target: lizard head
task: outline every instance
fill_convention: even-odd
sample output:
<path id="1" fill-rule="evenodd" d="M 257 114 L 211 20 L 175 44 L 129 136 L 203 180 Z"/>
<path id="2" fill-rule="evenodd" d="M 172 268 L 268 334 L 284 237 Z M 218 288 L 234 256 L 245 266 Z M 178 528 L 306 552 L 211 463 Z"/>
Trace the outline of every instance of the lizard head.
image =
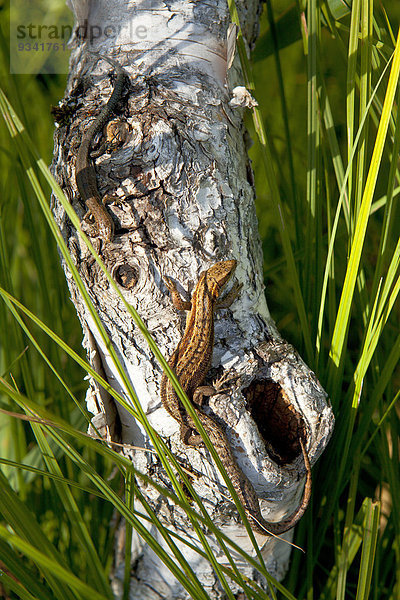
<path id="1" fill-rule="evenodd" d="M 237 264 L 237 260 L 229 260 L 223 261 L 217 263 L 208 269 L 206 273 L 206 277 L 207 287 L 212 296 L 217 299 L 222 289 L 232 276 L 236 268 Z"/>

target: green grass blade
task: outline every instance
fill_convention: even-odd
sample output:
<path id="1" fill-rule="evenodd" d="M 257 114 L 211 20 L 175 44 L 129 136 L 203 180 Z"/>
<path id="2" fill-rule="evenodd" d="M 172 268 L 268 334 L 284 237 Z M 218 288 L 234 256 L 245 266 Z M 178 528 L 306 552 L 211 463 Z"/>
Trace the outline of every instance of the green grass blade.
<path id="1" fill-rule="evenodd" d="M 100 594 L 95 590 L 77 578 L 67 569 L 29 543 L 24 540 L 16 534 L 11 532 L 4 526 L 0 524 L 0 537 L 32 560 L 44 570 L 51 574 L 51 577 L 58 582 L 58 598 L 77 597 L 71 594 L 70 588 L 78 593 L 78 597 L 87 598 L 94 600 L 104 600 L 106 597 Z"/>
<path id="2" fill-rule="evenodd" d="M 347 504 L 342 546 L 338 555 L 337 561 L 338 567 L 336 600 L 345 600 L 347 574 L 351 541 L 350 541 L 354 518 L 356 498 L 356 494 L 359 477 L 360 460 L 359 456 L 355 458 L 355 468 L 352 473 L 349 489 Z"/>
<path id="3" fill-rule="evenodd" d="M 67 483 L 59 480 L 53 480 L 60 502 L 61 506 L 70 520 L 71 528 L 81 547 L 81 552 L 87 562 L 87 569 L 91 585 L 103 596 L 112 600 L 113 596 L 107 577 L 91 538 L 83 516 L 76 503 Z M 44 460 L 49 472 L 61 478 L 62 472 L 40 425 L 35 423 L 31 423 L 32 428 Z"/>
<path id="4" fill-rule="evenodd" d="M 304 302 L 307 307 L 316 306 L 316 296 L 319 285 L 316 279 L 316 273 L 312 270 L 312 265 L 318 266 L 314 258 L 320 253 L 321 239 L 320 223 L 318 217 L 319 211 L 317 206 L 318 202 L 318 189 L 320 181 L 320 132 L 319 113 L 320 109 L 318 100 L 319 92 L 319 84 L 317 76 L 317 66 L 318 44 L 320 32 L 320 13 L 317 7 L 317 0 L 310 0 L 307 4 L 307 49 L 306 53 L 307 63 L 307 188 L 306 193 L 307 205 L 307 216 L 305 246 L 304 279 L 307 283 L 303 286 Z"/>
<path id="5" fill-rule="evenodd" d="M 34 516 L 21 501 L 9 486 L 3 474 L 0 472 L 1 489 L 0 500 L 0 512 L 3 518 L 16 533 L 12 534 L 2 525 L 0 525 L 0 537 L 6 542 L 12 543 L 15 548 L 25 553 L 25 549 L 28 557 L 32 558 L 32 554 L 39 554 L 39 547 L 41 557 L 46 557 L 47 561 L 51 561 L 51 564 L 42 559 L 38 563 L 43 570 L 47 582 L 57 597 L 72 600 L 76 597 L 69 588 L 64 591 L 56 572 L 59 568 L 66 572 L 67 570 L 67 564 L 58 552 L 54 546 L 50 543 L 38 524 Z M 20 540 L 20 544 L 13 544 L 14 539 Z"/>
<path id="6" fill-rule="evenodd" d="M 356 600 L 369 600 L 371 591 L 370 587 L 371 583 L 374 559 L 379 530 L 380 504 L 368 499 L 364 523 L 364 529 L 362 551 L 357 590 Z"/>
<path id="7" fill-rule="evenodd" d="M 26 594 L 26 596 L 22 595 L 21 598 L 40 598 L 40 600 L 54 600 L 54 597 L 46 586 L 40 581 L 36 570 L 29 568 L 25 561 L 22 561 L 19 553 L 15 552 L 9 544 L 0 539 L 0 557 L 1 565 L 0 574 L 1 572 L 0 580 L 3 584 L 5 583 L 16 592 Z M 12 577 L 7 576 L 11 573 Z"/>
<path id="8" fill-rule="evenodd" d="M 26 588 L 21 585 L 0 568 L 0 578 L 2 585 L 11 590 L 17 595 L 16 597 L 21 600 L 44 600 L 44 598 L 49 598 L 45 593 L 44 589 L 39 590 L 39 595 L 33 596 Z M 7 597 L 9 597 L 7 593 Z M 5 598 L 6 596 L 2 596 Z"/>
<path id="9" fill-rule="evenodd" d="M 368 497 L 364 501 L 353 522 L 350 526 L 347 533 L 347 540 L 346 561 L 342 564 L 340 566 L 338 561 L 337 561 L 329 574 L 326 584 L 318 600 L 332 600 L 340 597 L 343 598 L 344 590 L 339 587 L 338 590 L 339 568 L 347 572 L 353 563 L 358 551 L 362 544 L 364 531 L 363 526 L 365 520 L 365 516 L 367 511 L 367 507 L 371 501 Z"/>
<path id="10" fill-rule="evenodd" d="M 236 544 L 218 530 L 210 519 L 196 513 L 191 506 L 181 500 L 167 489 L 158 485 L 147 476 L 141 473 L 134 468 L 128 459 L 119 454 L 115 454 L 107 445 L 100 445 L 88 435 L 75 430 L 69 425 L 58 418 L 51 419 L 43 408 L 24 398 L 0 381 L 0 391 L 6 391 L 13 400 L 34 414 L 38 415 L 37 422 L 46 428 L 47 432 L 64 451 L 67 456 L 78 465 L 80 472 L 89 473 L 92 481 L 97 487 L 97 494 L 112 503 L 133 526 L 138 525 L 141 532 L 149 534 L 130 512 L 120 498 L 110 487 L 76 451 L 55 432 L 54 428 L 63 431 L 76 438 L 111 460 L 118 465 L 122 472 L 131 471 L 147 485 L 151 485 L 161 494 L 167 497 L 186 510 L 191 518 L 199 521 L 210 529 L 214 535 L 222 537 L 225 543 L 230 545 L 233 551 L 241 556 L 263 575 L 271 584 L 278 589 L 288 598 L 294 600 L 284 587 L 272 578 L 259 562 L 243 551 L 241 547 Z M 140 498 L 144 506 L 145 502 L 137 488 L 134 493 Z M 232 566 L 238 580 L 242 580 L 240 573 Z M 93 494 L 94 490 L 82 488 L 84 492 Z M 159 523 L 156 515 L 151 516 L 155 523 Z M 57 480 L 56 475 L 45 474 L 53 479 Z M 180 538 L 180 543 L 187 544 L 186 540 Z M 245 585 L 247 581 L 243 580 L 241 585 Z M 191 494 L 190 482 L 188 488 Z M 207 556 L 205 552 L 201 555 Z"/>
<path id="11" fill-rule="evenodd" d="M 280 232 L 283 247 L 288 269 L 289 279 L 292 285 L 297 308 L 307 356 L 308 363 L 312 363 L 313 359 L 313 353 L 308 319 L 304 305 L 304 301 L 290 239 L 289 233 L 284 218 L 284 212 L 281 201 L 273 166 L 272 154 L 260 112 L 255 106 L 252 110 L 253 121 L 260 145 L 261 156 L 265 171 L 268 184 L 270 189 L 272 206 L 274 210 L 276 223 Z M 253 76 L 247 56 L 239 19 L 236 7 L 234 0 L 228 0 L 228 5 L 230 12 L 232 22 L 238 26 L 238 34 L 237 45 L 246 87 L 252 93 L 254 89 Z"/>
<path id="12" fill-rule="evenodd" d="M 355 194 L 355 200 L 352 213 L 352 224 L 356 222 L 358 217 L 362 200 L 364 187 L 367 152 L 367 144 L 369 124 L 369 113 L 367 110 L 367 106 L 370 93 L 371 81 L 371 47 L 372 11 L 371 0 L 367 0 L 361 3 L 360 26 L 360 53 L 361 57 L 360 74 L 360 82 L 359 121 L 365 121 L 360 142 L 360 146 L 357 156 L 357 160 Z"/>
<path id="13" fill-rule="evenodd" d="M 384 147 L 390 117 L 400 70 L 400 35 L 397 40 L 392 67 L 388 83 L 386 96 L 375 144 L 358 218 L 344 283 L 332 340 L 330 352 L 331 362 L 329 376 L 329 389 L 336 389 L 335 380 L 336 373 L 343 361 L 343 349 L 349 326 L 351 305 L 358 272 L 363 245 L 375 187 Z"/>

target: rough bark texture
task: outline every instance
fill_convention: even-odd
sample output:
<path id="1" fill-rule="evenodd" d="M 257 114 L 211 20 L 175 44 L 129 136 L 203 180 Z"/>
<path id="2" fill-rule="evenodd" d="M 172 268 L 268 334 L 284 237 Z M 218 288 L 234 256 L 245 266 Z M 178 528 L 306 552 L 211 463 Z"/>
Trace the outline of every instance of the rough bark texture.
<path id="1" fill-rule="evenodd" d="M 300 430 L 305 434 L 311 461 L 315 462 L 328 442 L 334 422 L 326 395 L 315 377 L 292 348 L 281 339 L 269 315 L 264 294 L 261 247 L 257 230 L 251 170 L 246 155 L 242 111 L 229 105 L 232 94 L 226 82 L 226 35 L 230 19 L 225 1 L 117 2 L 78 3 L 75 13 L 81 26 L 86 21 L 105 30 L 106 24 L 121 28 L 115 37 L 102 36 L 90 41 L 74 38 L 71 67 L 64 103 L 74 115 L 56 130 L 54 170 L 81 219 L 86 211 L 75 186 L 75 160 L 82 133 L 111 95 L 114 69 L 105 61 L 96 61 L 87 49 L 111 57 L 123 65 L 130 78 L 105 137 L 117 129 L 121 136 L 113 150 L 95 160 L 100 194 L 116 194 L 120 199 L 107 206 L 115 224 L 115 237 L 110 244 L 94 240 L 103 259 L 127 299 L 137 309 L 165 356 L 171 355 L 182 334 L 185 318 L 174 309 L 162 278 L 166 274 L 182 284 L 182 291 L 191 293 L 202 271 L 221 259 L 237 258 L 236 277 L 244 287 L 230 310 L 222 310 L 216 317 L 213 365 L 208 381 L 224 378 L 223 391 L 210 399 L 208 409 L 224 425 L 238 463 L 252 481 L 266 519 L 278 520 L 295 509 L 303 491 L 304 466 L 297 437 Z M 169 442 L 174 452 L 193 472 L 194 484 L 216 524 L 250 553 L 252 547 L 215 465 L 204 448 L 194 449 L 181 444 L 178 425 L 162 408 L 159 394 L 161 370 L 126 310 L 109 285 L 59 205 L 55 203 L 54 212 L 92 298 L 152 426 Z M 136 536 L 132 555 L 135 562 L 131 597 L 137 599 L 189 597 L 150 549 Z M 129 414 L 93 384 L 87 398 L 90 411 L 104 413 L 110 437 L 145 449 L 150 447 L 146 433 Z M 85 333 L 85 345 L 92 361 L 118 391 L 125 391 L 71 278 L 67 275 L 72 297 Z M 168 527 L 192 538 L 185 513 L 145 486 L 142 491 Z M 269 572 L 281 580 L 287 567 L 291 546 L 274 538 L 257 535 Z M 223 595 L 208 562 L 182 548 L 211 598 Z M 156 455 L 140 450 L 132 455 L 135 466 L 164 485 L 170 485 Z M 254 40 L 260 5 L 256 2 L 237 2 L 249 44 Z M 124 562 L 117 552 L 114 586 L 118 592 Z M 254 577 L 253 569 L 238 556 L 237 565 L 246 576 Z M 210 543 L 221 563 L 225 559 L 210 535 Z M 138 35 L 141 26 L 146 28 L 146 37 Z"/>

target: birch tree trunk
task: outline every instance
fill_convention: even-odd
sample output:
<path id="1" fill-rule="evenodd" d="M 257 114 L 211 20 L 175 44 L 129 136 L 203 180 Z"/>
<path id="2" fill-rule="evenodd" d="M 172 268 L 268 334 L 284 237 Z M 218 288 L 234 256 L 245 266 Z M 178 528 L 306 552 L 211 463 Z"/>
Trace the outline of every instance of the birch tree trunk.
<path id="1" fill-rule="evenodd" d="M 300 430 L 305 436 L 311 463 L 315 462 L 328 442 L 333 426 L 333 416 L 323 388 L 292 347 L 281 339 L 269 314 L 264 294 L 261 247 L 258 235 L 251 170 L 246 153 L 241 109 L 230 105 L 233 85 L 240 83 L 240 70 L 234 66 L 227 81 L 226 36 L 230 20 L 226 0 L 201 1 L 173 0 L 169 4 L 155 1 L 90 0 L 84 3 L 72 2 L 78 27 L 72 42 L 71 69 L 63 107 L 73 108 L 73 118 L 56 129 L 54 169 L 85 229 L 85 208 L 75 183 L 75 161 L 82 135 L 112 93 L 114 68 L 90 52 L 111 57 L 130 75 L 112 121 L 100 137 L 113 139 L 113 149 L 95 159 L 98 185 L 101 195 L 112 194 L 119 198 L 106 206 L 116 227 L 112 241 L 92 240 L 125 297 L 138 311 L 165 356 L 170 356 L 181 338 L 185 318 L 174 309 L 162 278 L 168 276 L 181 284 L 182 292 L 192 293 L 201 272 L 219 260 L 237 259 L 236 279 L 244 285 L 233 307 L 216 315 L 214 353 L 209 382 L 223 379 L 224 383 L 205 409 L 223 424 L 236 459 L 255 487 L 265 519 L 276 522 L 296 509 L 302 494 L 305 471 L 298 440 Z M 59 204 L 55 202 L 54 213 L 99 314 L 152 426 L 169 444 L 175 454 L 197 475 L 193 483 L 216 524 L 250 554 L 253 547 L 216 467 L 204 447 L 192 448 L 182 443 L 177 422 L 167 414 L 160 402 L 161 369 L 116 293 L 112 289 Z M 188 594 L 138 535 L 133 540 L 134 571 L 130 598 L 189 598 Z M 145 449 L 151 448 L 150 438 L 134 418 L 92 382 L 87 398 L 89 411 L 105 416 L 109 438 Z M 65 266 L 72 298 L 84 331 L 84 343 L 93 364 L 121 394 L 128 394 Z M 137 484 L 168 527 L 194 541 L 193 531 L 184 512 L 138 480 Z M 287 568 L 291 546 L 277 538 L 255 534 L 270 573 L 281 580 Z M 223 597 L 210 563 L 185 548 L 185 555 L 211 598 Z M 167 484 L 165 472 L 154 453 L 137 451 L 130 456 L 136 467 L 163 485 Z M 238 1 L 241 21 L 249 45 L 254 41 L 260 7 L 258 0 Z M 117 551 L 114 578 L 114 588 L 119 594 L 123 563 Z M 252 567 L 237 556 L 237 567 L 248 577 L 255 577 Z M 206 533 L 219 562 L 226 560 L 210 534 Z M 281 536 L 290 541 L 292 531 Z M 152 534 L 162 543 L 157 530 Z"/>

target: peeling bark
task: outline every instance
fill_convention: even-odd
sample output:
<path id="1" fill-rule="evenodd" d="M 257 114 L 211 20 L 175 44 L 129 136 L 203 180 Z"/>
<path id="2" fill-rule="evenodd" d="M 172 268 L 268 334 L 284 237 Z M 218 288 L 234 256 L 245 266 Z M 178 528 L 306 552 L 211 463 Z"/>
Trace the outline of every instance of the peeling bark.
<path id="1" fill-rule="evenodd" d="M 241 110 L 230 105 L 236 74 L 234 65 L 230 87 L 226 81 L 226 34 L 230 20 L 225 0 L 209 2 L 73 2 L 78 24 L 107 25 L 122 26 L 115 38 L 99 37 L 90 42 L 75 37 L 64 105 L 74 116 L 56 130 L 53 170 L 82 220 L 86 211 L 75 185 L 75 161 L 82 133 L 111 95 L 113 70 L 106 61 L 97 61 L 87 50 L 111 57 L 123 66 L 130 77 L 112 120 L 101 139 L 111 139 L 113 149 L 95 159 L 99 192 L 119 197 L 107 206 L 115 225 L 115 238 L 108 244 L 93 238 L 100 255 L 122 290 L 126 300 L 136 308 L 165 356 L 170 356 L 177 345 L 184 329 L 184 316 L 176 313 L 162 278 L 167 275 L 181 284 L 183 292 L 192 292 L 202 271 L 221 259 L 237 259 L 236 277 L 244 286 L 232 308 L 216 315 L 213 367 L 207 379 L 219 388 L 206 409 L 224 426 L 238 463 L 255 487 L 265 519 L 275 521 L 293 512 L 301 498 L 305 472 L 298 440 L 300 430 L 305 435 L 311 462 L 315 462 L 328 442 L 333 426 L 333 416 L 324 390 L 293 348 L 281 339 L 268 312 L 264 294 L 261 247 L 257 229 L 251 171 L 246 153 Z M 189 448 L 180 441 L 178 424 L 162 408 L 159 395 L 161 370 L 143 338 L 58 203 L 54 204 L 54 213 L 96 307 L 152 426 L 168 441 L 175 454 L 193 473 L 194 485 L 216 524 L 251 554 L 252 546 L 216 467 L 205 448 Z M 130 598 L 188 598 L 185 592 L 150 549 L 136 535 L 133 549 L 134 571 Z M 105 413 L 108 437 L 146 449 L 151 447 L 144 429 L 92 383 L 87 405 L 94 414 Z M 68 283 L 85 335 L 84 343 L 97 370 L 102 369 L 111 385 L 124 395 L 124 388 L 68 271 Z M 193 538 L 185 513 L 141 482 L 137 483 L 168 528 Z M 267 567 L 280 580 L 287 567 L 291 547 L 278 539 L 257 535 Z M 182 549 L 211 598 L 223 596 L 210 564 Z M 130 456 L 136 467 L 162 485 L 170 484 L 155 454 L 139 451 Z M 249 45 L 254 40 L 260 4 L 256 2 L 238 2 Z M 118 593 L 124 564 L 117 553 L 114 586 Z M 246 576 L 255 577 L 252 567 L 237 556 L 238 567 Z M 221 563 L 225 560 L 211 535 L 209 541 Z M 137 34 L 140 26 L 146 27 L 145 39 Z M 290 541 L 292 531 L 281 536 Z"/>

